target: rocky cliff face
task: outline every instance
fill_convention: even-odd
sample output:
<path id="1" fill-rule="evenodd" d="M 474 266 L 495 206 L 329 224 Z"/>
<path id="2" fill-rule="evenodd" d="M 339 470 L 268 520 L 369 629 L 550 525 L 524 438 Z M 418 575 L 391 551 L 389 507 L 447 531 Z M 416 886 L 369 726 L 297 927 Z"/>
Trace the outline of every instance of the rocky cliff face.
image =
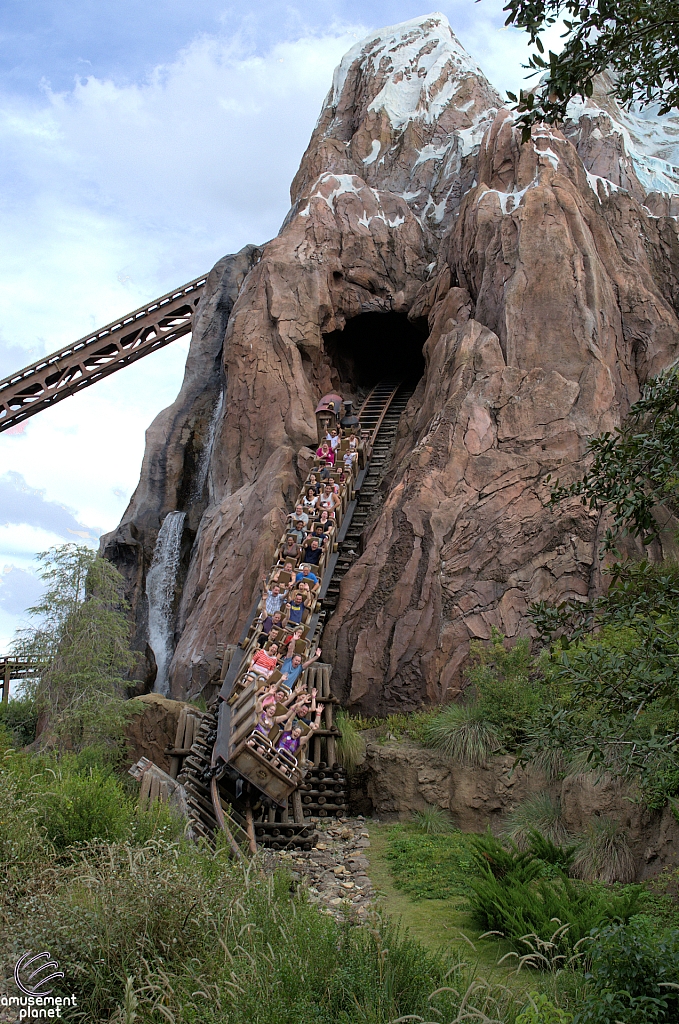
<path id="1" fill-rule="evenodd" d="M 662 811 L 651 811 L 642 804 L 617 780 L 586 773 L 551 782 L 536 770 L 525 771 L 514 764 L 514 757 L 505 755 L 495 757 L 482 767 L 462 767 L 436 752 L 409 742 L 383 742 L 372 739 L 367 742 L 364 758 L 352 777 L 352 801 L 355 812 L 390 820 L 411 820 L 413 813 L 434 806 L 449 812 L 456 826 L 467 832 L 498 831 L 504 824 L 505 817 L 536 794 L 547 792 L 560 807 L 563 824 L 573 836 L 582 833 L 590 822 L 600 817 L 620 823 L 628 834 L 638 881 L 656 876 L 663 868 L 676 866 L 679 859 L 679 825 L 669 805 Z"/>
<path id="2" fill-rule="evenodd" d="M 543 126 L 524 147 L 497 93 L 458 44 L 443 15 L 432 15 L 373 35 L 350 50 L 339 67 L 291 191 L 292 207 L 277 239 L 218 265 L 192 340 L 190 386 L 150 430 L 142 480 L 119 529 L 103 541 L 106 554 L 126 566 L 141 646 L 145 637 L 144 579 L 162 517 L 176 508 L 188 513 L 176 609 L 176 649 L 170 676 L 173 696 L 194 694 L 216 677 L 218 645 L 235 640 L 309 461 L 315 436 L 314 407 L 320 395 L 332 389 L 346 394 L 370 383 L 381 364 L 386 375 L 415 372 L 424 324 L 424 372 L 404 417 L 381 513 L 365 538 L 364 551 L 343 581 L 339 604 L 324 634 L 324 659 L 335 663 L 334 687 L 353 706 L 372 713 L 405 708 L 454 695 L 471 638 L 488 636 L 494 624 L 510 637 L 526 629 L 530 601 L 591 594 L 600 584 L 595 555 L 599 521 L 578 504 L 555 511 L 546 507 L 548 473 L 568 480 L 580 472 L 587 436 L 620 423 L 644 380 L 670 363 L 678 352 L 677 234 L 672 119 L 628 122 L 599 95 L 577 110 L 562 132 Z M 186 457 L 197 436 L 203 437 L 221 391 L 207 456 L 209 486 L 196 499 L 196 458 Z M 398 351 L 373 330 L 375 313 L 400 321 Z"/>

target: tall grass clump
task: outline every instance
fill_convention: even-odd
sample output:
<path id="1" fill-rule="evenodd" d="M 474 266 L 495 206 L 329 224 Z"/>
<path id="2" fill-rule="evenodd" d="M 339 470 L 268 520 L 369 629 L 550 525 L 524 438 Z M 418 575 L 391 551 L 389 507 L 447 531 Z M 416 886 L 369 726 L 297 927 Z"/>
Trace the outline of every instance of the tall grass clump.
<path id="1" fill-rule="evenodd" d="M 32 875 L 31 888 L 38 915 L 20 901 L 2 907 L 7 917 L 9 944 L 0 954 L 10 966 L 19 950 L 48 948 L 65 972 L 64 991 L 77 990 L 82 1022 L 135 1021 L 139 1024 L 156 1024 L 161 1020 L 207 1024 L 273 1024 L 302 1021 L 320 1024 L 384 1024 L 400 1018 L 454 1020 L 466 993 L 466 1012 L 480 1008 L 476 1019 L 503 1021 L 513 1001 L 511 995 L 474 981 L 459 960 L 430 952 L 391 923 L 375 916 L 366 928 L 338 922 L 308 903 L 303 886 L 292 892 L 290 877 L 283 873 L 266 876 L 250 864 L 245 870 L 234 865 L 221 845 L 215 853 L 206 848 L 155 840 L 140 848 L 127 844 L 92 844 L 62 856 L 60 870 L 40 869 Z"/>
<path id="2" fill-rule="evenodd" d="M 415 811 L 413 814 L 413 821 L 422 831 L 428 835 L 440 835 L 452 832 L 454 827 L 451 819 L 448 813 L 444 810 L 440 808 L 432 806 L 427 806 L 421 811 Z"/>
<path id="3" fill-rule="evenodd" d="M 506 817 L 500 835 L 514 843 L 521 851 L 529 848 L 532 834 L 537 832 L 559 847 L 568 844 L 571 840 L 562 818 L 560 801 L 551 797 L 548 793 L 539 793 L 529 798 Z"/>
<path id="4" fill-rule="evenodd" d="M 532 719 L 542 700 L 539 665 L 531 655 L 529 638 L 522 637 L 508 647 L 502 634 L 494 628 L 489 642 L 473 641 L 470 646 L 470 665 L 466 673 L 465 701 L 447 706 L 424 721 L 420 739 L 424 745 L 438 749 L 462 765 L 483 767 L 492 755 L 501 751 L 519 751 L 530 739 Z"/>
<path id="5" fill-rule="evenodd" d="M 348 771 L 353 770 L 361 761 L 365 748 L 365 744 L 359 728 L 355 720 L 345 710 L 339 709 L 336 716 L 336 724 L 341 735 L 336 742 L 337 755 L 340 761 Z"/>
<path id="6" fill-rule="evenodd" d="M 483 766 L 494 752 L 501 746 L 501 737 L 499 732 L 487 719 L 483 711 L 476 705 L 452 704 L 439 713 L 436 717 L 429 721 L 424 731 L 424 741 L 426 745 L 442 752 L 460 764 L 472 766 Z"/>
<path id="7" fill-rule="evenodd" d="M 584 832 L 578 837 L 578 847 L 572 866 L 571 872 L 574 876 L 590 882 L 600 882 L 608 884 L 615 882 L 628 883 L 634 881 L 636 875 L 634 859 L 629 843 L 629 836 L 626 829 L 612 819 L 605 817 L 591 819 Z"/>

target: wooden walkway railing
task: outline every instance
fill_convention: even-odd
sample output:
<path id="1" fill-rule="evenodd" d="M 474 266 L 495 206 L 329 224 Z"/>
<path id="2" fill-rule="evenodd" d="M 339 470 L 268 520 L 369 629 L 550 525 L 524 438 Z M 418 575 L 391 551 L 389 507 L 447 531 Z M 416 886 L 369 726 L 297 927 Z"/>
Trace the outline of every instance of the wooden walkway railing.
<path id="1" fill-rule="evenodd" d="M 36 659 L 22 659 L 7 655 L 8 656 L 0 656 L 0 687 L 2 691 L 2 702 L 5 703 L 9 700 L 10 684 L 28 678 L 34 678 L 39 674 L 43 664 Z"/>

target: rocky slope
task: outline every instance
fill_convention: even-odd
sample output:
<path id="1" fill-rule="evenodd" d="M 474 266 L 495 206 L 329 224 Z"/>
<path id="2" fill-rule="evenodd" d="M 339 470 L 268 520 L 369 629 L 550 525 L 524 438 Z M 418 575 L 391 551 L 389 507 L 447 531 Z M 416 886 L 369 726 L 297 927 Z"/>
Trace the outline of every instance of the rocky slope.
<path id="1" fill-rule="evenodd" d="M 372 713 L 404 708 L 455 694 L 471 637 L 488 637 L 494 624 L 510 637 L 526 629 L 530 601 L 588 594 L 601 585 L 594 552 L 601 524 L 577 503 L 556 511 L 545 507 L 548 473 L 567 480 L 581 471 L 587 436 L 619 424 L 646 378 L 677 357 L 678 240 L 672 165 L 675 122 L 627 120 L 596 94 L 561 131 L 541 127 L 524 147 L 499 96 L 458 43 L 442 15 L 432 15 L 374 34 L 348 51 L 337 72 L 291 191 L 292 207 L 277 239 L 217 265 L 193 337 L 188 378 L 177 404 L 151 426 L 140 485 L 118 530 L 104 539 L 104 551 L 126 569 L 141 648 L 146 636 L 145 578 L 163 515 L 177 509 L 188 512 L 174 609 L 176 645 L 170 692 L 181 697 L 201 691 L 218 673 L 217 646 L 235 639 L 311 455 L 317 397 L 332 388 L 346 394 L 367 381 L 368 354 L 393 375 L 399 358 L 409 373 L 417 362 L 371 341 L 362 314 L 396 314 L 412 325 L 413 352 L 426 325 L 424 373 L 404 418 L 384 505 L 342 587 L 339 604 L 324 636 L 324 659 L 335 663 L 334 687 L 353 706 Z M 202 438 L 209 483 L 197 492 Z"/>

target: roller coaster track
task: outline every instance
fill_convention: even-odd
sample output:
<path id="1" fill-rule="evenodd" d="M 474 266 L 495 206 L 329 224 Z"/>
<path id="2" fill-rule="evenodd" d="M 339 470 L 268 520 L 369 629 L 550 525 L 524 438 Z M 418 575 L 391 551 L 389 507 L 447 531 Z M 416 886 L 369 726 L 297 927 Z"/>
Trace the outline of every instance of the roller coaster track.
<path id="1" fill-rule="evenodd" d="M 193 317 L 208 276 L 203 275 L 110 323 L 70 345 L 39 360 L 0 381 L 0 433 L 54 404 L 191 332 Z"/>
<path id="2" fill-rule="evenodd" d="M 362 478 L 358 482 L 356 505 L 346 527 L 341 530 L 338 536 L 338 555 L 334 570 L 324 595 L 322 605 L 326 615 L 331 614 L 337 603 L 342 579 L 360 553 L 363 534 L 369 522 L 373 520 L 381 503 L 380 484 L 389 466 L 400 418 L 415 388 L 410 384 L 397 382 L 395 390 L 391 390 L 388 402 L 384 401 L 387 388 L 394 389 L 393 382 L 383 382 L 369 394 L 359 413 L 362 429 L 371 429 L 371 457 Z"/>
<path id="3" fill-rule="evenodd" d="M 259 820 L 253 818 L 251 787 L 228 762 L 236 725 L 232 723 L 231 700 L 243 672 L 246 641 L 256 615 L 256 601 L 237 646 L 231 648 L 223 673 L 224 681 L 219 696 L 203 716 L 199 735 L 184 763 L 179 777 L 186 789 L 194 833 L 212 844 L 218 831 L 225 832 L 236 856 L 240 855 L 234 836 L 250 838 L 251 850 L 255 843 L 276 849 L 290 845 L 310 849 L 314 841 L 314 827 L 309 817 L 344 816 L 348 800 L 346 771 L 335 759 L 335 741 L 339 731 L 332 724 L 332 708 L 339 703 L 330 690 L 331 666 L 316 664 L 307 669 L 307 683 L 316 687 L 326 708 L 326 728 L 315 734 L 313 741 L 313 765 L 307 769 L 300 784 L 282 806 L 264 797 L 254 807 Z M 317 609 L 308 626 L 312 649 L 320 640 L 324 624 L 336 604 L 340 582 L 356 555 L 367 520 L 376 512 L 380 484 L 390 460 L 400 417 L 414 389 L 409 384 L 385 379 L 370 392 L 358 413 L 362 435 L 366 436 L 368 459 L 358 475 L 337 536 L 337 550 L 330 558 L 323 573 Z"/>

